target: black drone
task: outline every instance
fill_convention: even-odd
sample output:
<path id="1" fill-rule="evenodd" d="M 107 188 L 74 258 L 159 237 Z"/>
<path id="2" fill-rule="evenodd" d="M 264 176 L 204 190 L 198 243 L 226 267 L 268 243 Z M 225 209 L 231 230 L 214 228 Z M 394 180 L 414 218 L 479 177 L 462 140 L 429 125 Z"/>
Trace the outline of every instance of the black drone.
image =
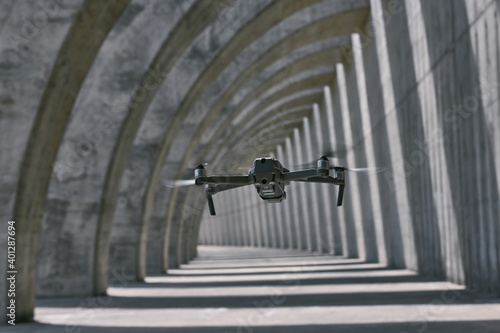
<path id="1" fill-rule="evenodd" d="M 258 158 L 254 160 L 253 167 L 247 175 L 221 175 L 207 176 L 205 168 L 206 164 L 199 164 L 194 170 L 195 179 L 187 180 L 180 180 L 172 182 L 173 187 L 190 185 L 205 186 L 205 190 L 209 209 L 211 215 L 216 215 L 212 196 L 220 192 L 237 188 L 249 185 L 254 185 L 260 197 L 264 200 L 271 203 L 277 203 L 283 201 L 286 197 L 285 186 L 290 184 L 291 181 L 295 181 L 332 184 L 339 186 L 337 202 L 337 206 L 342 206 L 345 183 L 345 171 L 364 172 L 378 172 L 383 171 L 383 168 L 358 168 L 354 169 L 336 166 L 330 166 L 327 156 L 322 156 L 317 162 L 316 167 L 304 170 L 292 172 L 284 167 L 277 159 L 270 157 Z M 333 175 L 330 175 L 330 170 L 333 170 Z"/>

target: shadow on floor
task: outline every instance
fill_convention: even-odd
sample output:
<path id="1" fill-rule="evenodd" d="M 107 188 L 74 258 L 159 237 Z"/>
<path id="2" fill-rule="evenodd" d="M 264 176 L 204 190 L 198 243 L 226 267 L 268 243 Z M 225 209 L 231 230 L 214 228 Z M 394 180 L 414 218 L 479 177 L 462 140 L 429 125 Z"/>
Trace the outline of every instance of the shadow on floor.
<path id="1" fill-rule="evenodd" d="M 489 321 L 470 321 L 448 322 L 426 322 L 404 323 L 385 323 L 342 325 L 313 325 L 315 324 L 296 326 L 238 326 L 226 327 L 222 326 L 216 327 L 175 327 L 171 328 L 159 327 L 138 327 L 134 328 L 90 326 L 84 327 L 76 327 L 33 323 L 21 325 L 20 329 L 5 332 L 61 333 L 66 332 L 93 333 L 161 333 L 272 333 L 320 333 L 331 332 L 354 333 L 366 332 L 369 333 L 416 333 L 420 332 L 431 333 L 442 333 L 447 332 L 460 333 L 464 332 L 473 333 L 499 333 L 500 320 L 491 320 Z"/>
<path id="2" fill-rule="evenodd" d="M 202 247 L 203 264 L 186 265 L 192 270 L 181 268 L 166 276 L 149 277 L 148 283 L 129 282 L 124 288 L 112 288 L 104 303 L 93 297 L 80 298 L 38 299 L 35 318 L 38 322 L 17 325 L 12 332 L 66 333 L 105 332 L 160 332 L 164 333 L 217 332 L 375 332 L 419 333 L 446 332 L 500 332 L 500 300 L 485 298 L 452 284 L 419 276 L 410 271 L 390 269 L 349 259 L 321 256 L 319 260 L 313 255 L 288 258 L 284 267 L 277 250 L 270 251 L 268 257 L 264 249 L 251 249 L 219 248 L 204 252 Z M 257 256 L 261 256 L 266 265 L 258 265 Z M 230 267 L 235 261 L 242 267 Z M 7 327 L 1 331 L 10 332 L 11 327 Z"/>

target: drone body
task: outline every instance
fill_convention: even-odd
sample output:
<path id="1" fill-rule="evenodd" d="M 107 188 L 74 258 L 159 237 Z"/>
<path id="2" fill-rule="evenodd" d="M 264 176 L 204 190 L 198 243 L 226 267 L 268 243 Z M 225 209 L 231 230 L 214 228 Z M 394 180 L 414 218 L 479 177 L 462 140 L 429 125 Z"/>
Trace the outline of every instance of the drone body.
<path id="1" fill-rule="evenodd" d="M 262 158 L 260 159 L 256 159 L 253 164 L 253 168 L 249 173 L 249 177 L 252 177 L 255 187 L 260 197 L 268 202 L 280 202 L 286 199 L 285 184 L 282 178 L 283 174 L 290 171 L 284 168 L 278 160 L 271 158 Z"/>
<path id="2" fill-rule="evenodd" d="M 345 185 L 345 167 L 330 167 L 328 157 L 322 156 L 317 162 L 317 167 L 305 170 L 291 172 L 287 169 L 277 160 L 271 157 L 259 158 L 254 161 L 253 168 L 247 176 L 221 175 L 207 177 L 206 172 L 203 164 L 198 165 L 195 171 L 195 184 L 200 186 L 204 184 L 209 208 L 211 215 L 215 215 L 215 208 L 213 202 L 212 195 L 219 192 L 253 184 L 261 198 L 266 201 L 275 203 L 283 201 L 286 197 L 285 186 L 289 184 L 293 181 L 324 183 L 339 185 L 339 191 L 337 203 L 338 207 L 342 205 L 343 193 Z M 330 170 L 333 170 L 333 178 L 330 174 Z"/>

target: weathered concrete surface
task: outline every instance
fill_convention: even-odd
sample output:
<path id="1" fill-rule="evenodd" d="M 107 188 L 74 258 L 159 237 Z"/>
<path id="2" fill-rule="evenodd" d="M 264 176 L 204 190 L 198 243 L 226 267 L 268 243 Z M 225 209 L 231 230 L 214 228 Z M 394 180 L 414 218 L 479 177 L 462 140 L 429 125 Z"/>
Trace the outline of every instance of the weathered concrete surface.
<path id="1" fill-rule="evenodd" d="M 20 168 L 19 180 L 12 215 L 13 219 L 16 223 L 16 237 L 19 245 L 15 260 L 20 268 L 17 278 L 17 289 L 16 300 L 18 301 L 17 316 L 20 321 L 32 318 L 35 295 L 36 263 L 41 220 L 46 200 L 47 191 L 54 164 L 68 118 L 85 77 L 100 47 L 108 33 L 128 4 L 128 1 L 113 1 L 102 3 L 87 1 L 82 4 L 60 50 L 45 88 L 43 96 L 39 105 Z M 102 13 L 95 17 L 94 12 Z"/>
<path id="2" fill-rule="evenodd" d="M 77 2 L 51 9 L 42 9 L 35 1 L 15 2 L 2 2 L 0 25 L 0 126 L 0 178 L 1 182 L 0 201 L 0 214 L 2 221 L 2 230 L 0 230 L 0 273 L 0 307 L 5 308 L 6 294 L 5 283 L 7 239 L 6 235 L 7 221 L 12 220 L 12 212 L 14 205 L 24 151 L 29 140 L 30 131 L 36 116 L 37 110 L 49 78 L 56 57 L 81 3 Z M 48 20 L 34 25 L 31 19 L 34 14 L 39 12 L 43 15 L 47 12 Z M 2 315 L 1 322 L 5 322 L 7 318 Z M 28 12 L 32 17 L 27 17 Z M 35 58 L 35 54 L 41 55 Z M 21 242 L 18 246 L 24 246 Z"/>
<path id="3" fill-rule="evenodd" d="M 98 226 L 96 236 L 94 263 L 94 294 L 101 294 L 106 292 L 108 277 L 108 254 L 110 242 L 111 227 L 118 197 L 120 185 L 128 157 L 133 143 L 142 122 L 144 116 L 156 94 L 163 84 L 160 80 L 173 68 L 179 58 L 208 23 L 217 15 L 218 11 L 208 10 L 211 6 L 205 2 L 198 1 L 191 7 L 191 11 L 186 15 L 181 17 L 179 22 L 164 42 L 151 63 L 150 68 L 157 71 L 156 76 L 149 71 L 142 78 L 130 102 L 127 112 L 127 117 L 121 129 L 112 158 L 107 170 L 100 207 Z M 139 278 L 143 278 L 145 271 L 144 260 L 138 256 L 145 254 L 145 242 L 135 247 L 137 252 L 135 262 L 141 264 L 136 267 L 136 273 Z M 147 236 L 147 225 L 138 229 L 143 232 Z M 193 26 L 190 21 L 194 19 L 199 22 Z M 151 79 L 158 81 L 151 86 Z M 140 236 L 140 241 L 145 236 Z"/>
<path id="4" fill-rule="evenodd" d="M 246 81 L 252 72 L 257 73 L 275 59 L 280 57 L 290 51 L 303 45 L 308 42 L 331 36 L 330 30 L 341 34 L 343 29 L 350 30 L 353 26 L 346 23 L 345 27 L 341 24 L 342 20 L 355 24 L 352 20 L 362 20 L 366 11 L 365 2 L 359 1 L 354 3 L 325 7 L 323 11 L 320 6 L 311 6 L 310 15 L 317 18 L 318 23 L 312 23 L 301 27 L 302 21 L 298 15 L 293 15 L 281 24 L 277 24 L 272 30 L 295 29 L 293 34 L 282 40 L 276 41 L 276 34 L 267 34 L 262 37 L 266 43 L 276 44 L 264 53 L 261 47 L 255 48 L 260 43 L 252 43 L 255 49 L 245 61 L 250 61 L 258 55 L 263 53 L 263 55 L 242 71 L 237 78 L 235 82 L 228 91 L 232 91 Z M 205 71 L 196 83 L 178 110 L 179 120 L 183 119 L 188 111 L 195 106 L 196 97 L 203 92 L 201 84 L 211 76 L 220 73 L 222 69 L 218 62 L 224 58 L 218 57 L 209 66 L 210 70 Z M 172 138 L 177 126 L 173 126 L 174 130 L 167 131 L 157 163 L 163 163 L 162 159 L 169 150 L 172 143 Z M 252 30 L 244 29 L 238 37 L 247 40 L 249 45 L 259 34 Z M 261 31 L 262 27 L 266 25 L 272 27 L 271 23 L 263 19 L 267 15 L 263 14 L 247 26 L 254 25 Z M 184 160 L 176 178 L 178 178 L 188 164 Z M 282 14 L 284 18 L 298 8 L 292 7 Z M 171 200 L 169 204 L 169 211 L 173 211 L 176 200 Z M 167 219 L 167 228 L 173 223 L 177 223 L 176 219 L 171 222 L 170 215 Z M 232 43 L 223 51 L 231 55 Z M 340 31 L 327 29 L 339 26 Z M 252 39 L 244 38 L 251 31 Z M 156 180 L 157 173 L 153 172 L 151 177 Z M 336 21 L 327 20 L 329 14 Z M 203 120 L 210 119 L 210 112 Z M 226 164 L 221 162 L 219 168 Z M 316 31 L 324 32 L 315 35 Z M 174 199 L 177 192 L 174 188 Z M 265 13 L 271 11 L 267 7 Z M 183 134 L 190 133 L 184 130 Z M 234 78 L 234 70 L 231 74 Z M 195 130 L 195 134 L 201 132 Z M 184 156 L 190 157 L 189 153 Z M 196 139 L 191 141 L 196 142 Z"/>
<path id="5" fill-rule="evenodd" d="M 161 35 L 171 30 L 175 22 L 165 24 L 155 12 L 170 10 L 169 6 L 162 6 L 157 3 L 137 1 L 128 6 L 113 28 L 98 54 L 94 63 L 87 76 L 68 123 L 56 164 L 57 169 L 53 176 L 49 187 L 47 212 L 42 223 L 42 237 L 45 241 L 40 244 L 40 268 L 38 275 L 37 295 L 42 296 L 64 296 L 89 295 L 93 293 L 94 253 L 94 243 L 98 218 L 98 209 L 107 165 L 122 122 L 126 113 L 126 100 L 134 87 L 131 83 L 141 78 L 161 44 Z M 140 29 L 140 37 L 129 43 L 123 42 L 127 37 L 152 20 L 149 29 Z M 128 275 L 135 273 L 129 266 L 113 266 L 110 270 L 119 271 L 126 270 Z M 134 254 L 121 247 L 120 254 L 126 258 Z M 134 204 L 123 200 L 118 204 L 125 206 Z M 67 261 L 73 262 L 70 266 L 60 264 Z M 137 184 L 130 184 L 131 190 L 136 188 Z M 143 52 L 133 51 L 139 49 Z"/>
<path id="6" fill-rule="evenodd" d="M 353 38 L 358 45 L 345 67 L 349 113 L 340 114 L 342 100 L 337 85 L 332 86 L 335 116 L 332 123 L 335 128 L 325 139 L 334 148 L 336 141 L 348 146 L 347 156 L 336 161 L 341 164 L 383 166 L 389 169 L 383 175 L 364 179 L 359 175 L 350 184 L 355 187 L 346 197 L 347 202 L 338 219 L 342 228 L 333 233 L 339 242 L 338 234 L 343 234 L 344 254 L 357 256 L 360 250 L 371 260 L 387 262 L 391 265 L 416 269 L 425 274 L 444 277 L 457 282 L 469 281 L 468 286 L 495 293 L 498 285 L 498 204 L 498 184 L 493 170 L 498 170 L 497 113 L 491 112 L 498 104 L 498 64 L 492 59 L 497 59 L 498 48 L 488 47 L 485 40 L 494 41 L 493 33 L 488 34 L 488 27 L 498 26 L 495 1 L 486 1 L 474 7 L 470 1 L 458 1 L 446 4 L 415 3 L 408 7 L 398 2 L 372 1 L 374 24 L 362 28 L 361 40 Z M 468 179 L 464 170 L 476 170 L 475 177 L 481 182 L 457 182 L 456 179 Z M 482 198 L 476 209 L 456 210 L 478 200 Z M 462 75 L 473 75 L 476 79 L 460 85 Z M 469 67 L 462 68 L 457 59 L 466 59 Z M 445 19 L 448 15 L 457 16 L 456 23 Z M 455 154 L 463 147 L 471 152 Z M 219 152 L 218 158 L 232 154 Z M 248 140 L 249 135 L 242 135 L 242 141 Z M 460 79 L 452 79 L 451 71 Z M 324 111 L 325 103 L 318 103 Z M 470 219 L 477 221 L 476 228 Z"/>
<path id="7" fill-rule="evenodd" d="M 48 299 L 37 302 L 36 323 L 17 326 L 15 332 L 49 332 L 60 331 L 70 327 L 85 332 L 237 332 L 325 332 L 329 331 L 356 332 L 394 332 L 411 331 L 424 328 L 426 332 L 494 332 L 498 331 L 500 305 L 498 301 L 482 298 L 458 285 L 419 277 L 410 271 L 386 269 L 379 264 L 367 264 L 355 259 L 346 259 L 324 255 L 306 255 L 300 251 L 239 248 L 235 247 L 201 247 L 199 258 L 179 269 L 171 269 L 169 276 L 147 278 L 145 283 L 133 283 L 125 287 L 110 288 L 108 302 L 98 308 L 77 308 L 79 299 Z"/>
<path id="8" fill-rule="evenodd" d="M 0 16 L 0 135 L 2 139 L 0 217 L 18 222 L 19 298 L 30 299 L 19 308 L 19 320 L 31 318 L 35 289 L 38 296 L 79 296 L 105 293 L 108 283 L 116 287 L 152 274 L 160 275 L 195 258 L 197 240 L 209 244 L 306 249 L 368 260 L 461 284 L 488 294 L 498 295 L 500 282 L 500 189 L 499 40 L 499 1 L 454 0 L 449 2 L 380 0 L 214 1 L 136 1 L 106 2 L 3 1 Z M 209 173 L 239 172 L 260 155 L 275 155 L 291 170 L 298 163 L 314 159 L 327 150 L 338 150 L 331 163 L 354 167 L 386 167 L 386 172 L 374 175 L 349 175 L 343 208 L 334 206 L 338 187 L 290 184 L 286 202 L 268 206 L 250 186 L 214 197 L 221 216 L 209 217 L 201 188 L 170 189 L 168 180 L 192 177 L 193 165 L 209 161 Z M 0 262 L 4 276 L 6 253 L 2 249 Z M 5 249 L 5 228 L 1 230 L 0 246 Z M 5 293 L 5 279 L 1 279 L 0 292 Z"/>

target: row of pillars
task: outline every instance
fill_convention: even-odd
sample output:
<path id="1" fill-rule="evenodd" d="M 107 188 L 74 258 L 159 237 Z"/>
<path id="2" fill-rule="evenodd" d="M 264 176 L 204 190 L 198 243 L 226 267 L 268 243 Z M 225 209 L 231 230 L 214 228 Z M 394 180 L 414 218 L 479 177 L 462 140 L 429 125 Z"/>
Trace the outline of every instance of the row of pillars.
<path id="1" fill-rule="evenodd" d="M 347 188 L 343 207 L 336 207 L 338 187 L 333 185 L 293 182 L 286 187 L 287 199 L 280 203 L 268 203 L 261 199 L 252 185 L 221 193 L 214 197 L 217 210 L 217 216 L 204 215 L 200 231 L 200 244 L 265 247 L 289 249 L 296 249 L 382 262 L 386 261 L 386 255 L 383 230 L 381 218 L 375 219 L 368 225 L 364 225 L 360 215 L 361 205 L 357 180 L 356 176 L 347 175 Z M 331 165 L 349 165 L 353 167 L 356 163 L 353 150 L 354 141 L 352 133 L 344 64 L 338 63 L 336 67 L 335 88 L 334 93 L 328 85 L 324 87 L 321 105 L 316 103 L 311 106 L 311 117 L 304 117 L 301 126 L 293 130 L 293 134 L 285 139 L 284 144 L 277 146 L 275 152 L 269 154 L 276 158 L 287 168 L 293 171 L 301 168 L 300 163 L 313 162 L 328 151 L 332 151 L 339 157 L 331 158 Z M 352 35 L 353 48 L 351 64 L 356 73 L 358 82 L 364 82 L 364 74 L 359 35 Z M 372 177 L 370 181 L 373 192 L 374 203 L 380 215 L 380 203 L 377 199 L 378 177 Z M 365 126 L 370 124 L 368 108 L 362 117 Z M 365 160 L 374 166 L 375 161 L 373 156 L 365 156 Z M 339 125 L 343 128 L 342 134 L 337 130 Z M 349 207 L 349 217 L 343 208 Z M 367 94 L 364 90 L 355 94 Z"/>

